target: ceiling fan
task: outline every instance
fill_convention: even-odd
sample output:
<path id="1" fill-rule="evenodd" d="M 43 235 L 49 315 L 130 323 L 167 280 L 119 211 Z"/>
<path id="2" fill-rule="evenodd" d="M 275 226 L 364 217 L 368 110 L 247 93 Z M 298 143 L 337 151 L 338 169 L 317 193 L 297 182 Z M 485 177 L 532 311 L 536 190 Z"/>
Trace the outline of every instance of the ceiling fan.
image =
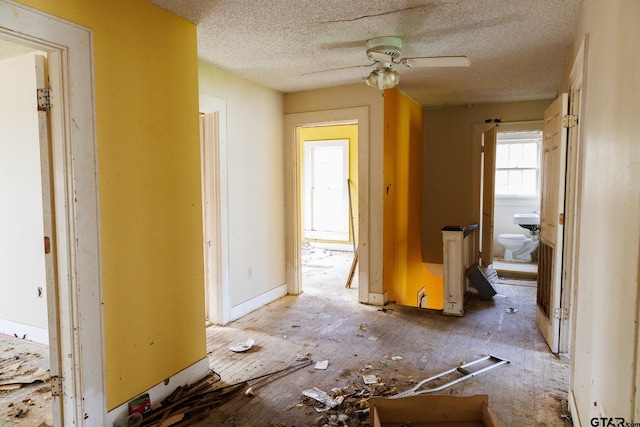
<path id="1" fill-rule="evenodd" d="M 447 56 L 425 57 L 401 58 L 402 41 L 399 37 L 389 36 L 383 36 L 370 39 L 366 43 L 367 50 L 366 51 L 367 57 L 374 62 L 370 66 L 375 65 L 376 69 L 371 72 L 368 77 L 364 78 L 367 85 L 377 88 L 381 90 L 391 88 L 395 86 L 399 83 L 399 76 L 397 71 L 393 70 L 392 65 L 401 64 L 408 67 L 459 67 L 470 66 L 470 60 L 465 56 Z"/>

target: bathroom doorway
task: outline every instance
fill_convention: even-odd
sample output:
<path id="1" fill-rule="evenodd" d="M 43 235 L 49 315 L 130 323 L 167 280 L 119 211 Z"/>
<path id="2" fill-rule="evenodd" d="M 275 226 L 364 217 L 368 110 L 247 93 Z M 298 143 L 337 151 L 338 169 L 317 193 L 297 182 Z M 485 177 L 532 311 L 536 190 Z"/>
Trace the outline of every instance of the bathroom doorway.
<path id="1" fill-rule="evenodd" d="M 518 123 L 502 123 L 497 125 L 494 212 L 493 255 L 493 265 L 500 277 L 535 281 L 537 277 L 538 243 L 540 200 L 540 174 L 543 121 Z"/>

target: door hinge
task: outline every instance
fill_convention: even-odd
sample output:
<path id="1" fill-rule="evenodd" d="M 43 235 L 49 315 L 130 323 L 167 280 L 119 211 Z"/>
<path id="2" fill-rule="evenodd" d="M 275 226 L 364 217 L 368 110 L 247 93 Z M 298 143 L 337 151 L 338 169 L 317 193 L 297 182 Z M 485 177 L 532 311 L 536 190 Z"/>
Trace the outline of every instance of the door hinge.
<path id="1" fill-rule="evenodd" d="M 51 392 L 52 396 L 56 397 L 61 395 L 62 391 L 62 377 L 56 375 L 50 377 L 51 387 Z"/>
<path id="2" fill-rule="evenodd" d="M 569 311 L 567 308 L 561 307 L 557 307 L 555 310 L 555 318 L 561 320 L 568 320 L 569 318 Z"/>
<path id="3" fill-rule="evenodd" d="M 566 114 L 568 115 L 562 115 L 562 127 L 565 128 L 571 128 L 576 127 L 578 123 L 578 119 L 577 115 Z"/>
<path id="4" fill-rule="evenodd" d="M 43 88 L 39 88 L 37 91 L 38 111 L 46 111 L 51 108 L 51 89 Z"/>

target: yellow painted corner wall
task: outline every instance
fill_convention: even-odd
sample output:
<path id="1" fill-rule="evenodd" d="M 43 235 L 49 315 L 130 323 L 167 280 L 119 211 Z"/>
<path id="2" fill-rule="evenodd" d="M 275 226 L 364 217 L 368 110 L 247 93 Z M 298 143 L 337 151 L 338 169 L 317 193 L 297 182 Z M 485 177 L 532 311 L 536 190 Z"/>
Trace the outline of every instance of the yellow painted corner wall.
<path id="1" fill-rule="evenodd" d="M 88 28 L 92 30 L 94 66 L 98 164 L 107 397 L 107 408 L 112 409 L 205 357 L 202 232 L 198 106 L 196 26 L 142 0 L 67 0 L 63 2 L 44 0 L 21 0 L 24 4 Z"/>
<path id="2" fill-rule="evenodd" d="M 418 292 L 423 286 L 426 290 L 428 308 L 443 309 L 443 278 L 431 273 L 422 261 L 421 237 L 422 217 L 423 159 L 423 111 L 420 105 L 397 90 L 393 89 L 385 91 L 384 106 L 384 176 L 383 265 L 383 288 L 388 294 L 388 299 L 402 305 L 418 306 Z"/>
<path id="3" fill-rule="evenodd" d="M 339 125 L 337 126 L 322 126 L 303 128 L 299 129 L 299 135 L 300 141 L 315 141 L 324 140 L 349 139 L 349 178 L 351 182 L 351 194 L 356 244 L 358 233 L 358 164 L 358 125 Z M 300 164 L 304 166 L 303 151 L 301 148 L 300 153 Z M 352 243 L 354 238 L 349 226 L 350 243 Z M 302 184 L 302 190 L 301 199 L 304 204 L 304 193 Z"/>

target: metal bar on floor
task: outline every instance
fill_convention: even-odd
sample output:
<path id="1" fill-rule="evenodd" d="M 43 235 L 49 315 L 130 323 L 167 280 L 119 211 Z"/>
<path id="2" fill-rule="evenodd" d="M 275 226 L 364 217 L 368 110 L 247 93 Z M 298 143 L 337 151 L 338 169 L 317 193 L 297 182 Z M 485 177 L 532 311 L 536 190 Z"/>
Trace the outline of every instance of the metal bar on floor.
<path id="1" fill-rule="evenodd" d="M 392 396 L 389 398 L 398 398 L 423 394 L 436 392 L 463 381 L 471 378 L 496 367 L 510 363 L 510 361 L 490 354 L 486 356 L 470 362 L 462 364 L 458 366 L 435 375 L 421 381 L 410 389 Z M 463 376 L 439 386 L 420 390 L 422 386 L 432 381 L 455 372 L 463 375 Z M 476 364 L 488 360 L 490 360 L 495 363 L 475 371 L 470 371 L 466 368 Z"/>

